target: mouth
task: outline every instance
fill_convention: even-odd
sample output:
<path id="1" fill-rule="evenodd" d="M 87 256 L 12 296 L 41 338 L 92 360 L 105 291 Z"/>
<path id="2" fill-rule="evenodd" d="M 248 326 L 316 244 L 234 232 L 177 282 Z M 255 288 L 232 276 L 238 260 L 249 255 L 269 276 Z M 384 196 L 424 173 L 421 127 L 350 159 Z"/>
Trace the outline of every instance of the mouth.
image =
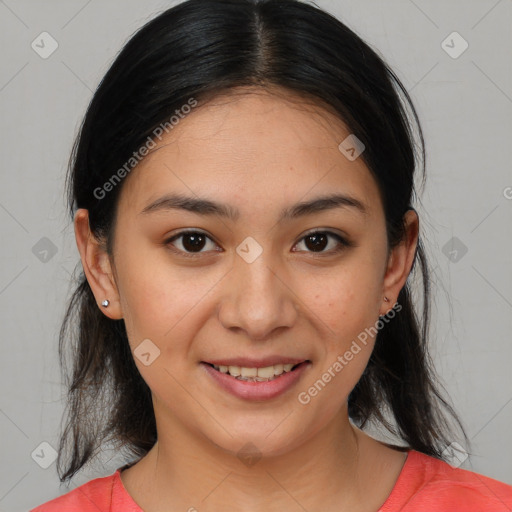
<path id="1" fill-rule="evenodd" d="M 308 363 L 310 360 L 305 360 L 298 363 L 280 363 L 263 367 L 250 367 L 235 365 L 218 365 L 211 363 L 203 362 L 220 373 L 228 375 L 240 381 L 253 382 L 268 382 L 274 380 L 287 373 L 295 371 L 299 366 Z"/>
<path id="2" fill-rule="evenodd" d="M 260 402 L 276 398 L 295 387 L 312 364 L 310 360 L 272 358 L 258 361 L 245 359 L 214 361 L 202 361 L 200 365 L 218 389 L 226 391 L 239 399 Z"/>

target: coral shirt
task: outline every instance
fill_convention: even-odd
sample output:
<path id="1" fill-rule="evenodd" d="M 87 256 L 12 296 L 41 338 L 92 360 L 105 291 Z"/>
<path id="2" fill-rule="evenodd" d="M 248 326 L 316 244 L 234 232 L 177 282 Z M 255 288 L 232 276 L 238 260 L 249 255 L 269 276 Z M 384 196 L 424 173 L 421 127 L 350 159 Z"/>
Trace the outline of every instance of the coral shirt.
<path id="1" fill-rule="evenodd" d="M 416 451 L 410 450 L 395 486 L 383 505 L 375 512 L 512 512 L 512 486 L 470 471 L 453 467 L 444 462 Z M 63 495 L 34 508 L 29 512 L 143 512 L 123 486 L 120 474 L 126 465 L 109 476 L 92 480 Z"/>

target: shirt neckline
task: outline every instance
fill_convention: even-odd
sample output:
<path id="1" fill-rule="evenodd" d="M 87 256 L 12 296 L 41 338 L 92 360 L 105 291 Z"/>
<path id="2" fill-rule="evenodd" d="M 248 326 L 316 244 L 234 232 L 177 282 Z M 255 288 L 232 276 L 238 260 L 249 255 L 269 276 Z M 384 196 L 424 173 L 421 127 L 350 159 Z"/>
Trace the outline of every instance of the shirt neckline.
<path id="1" fill-rule="evenodd" d="M 403 490 L 406 487 L 411 475 L 421 454 L 415 450 L 410 449 L 406 450 L 407 455 L 404 463 L 396 481 L 390 493 L 385 501 L 379 508 L 377 512 L 386 512 L 399 504 L 397 501 Z M 117 469 L 113 476 L 113 485 L 111 511 L 117 512 L 116 507 L 118 503 L 123 503 L 123 512 L 143 512 L 143 511 L 126 489 L 121 479 L 121 471 L 131 466 L 128 464 Z M 126 505 L 131 508 L 126 509 Z"/>
<path id="2" fill-rule="evenodd" d="M 424 454 L 412 449 L 406 450 L 407 455 L 404 463 L 396 481 L 390 493 L 384 503 L 379 508 L 377 512 L 390 512 L 401 509 L 404 503 L 400 503 L 404 496 L 407 497 L 407 489 L 410 483 L 414 478 L 415 471 L 417 470 L 419 460 Z"/>

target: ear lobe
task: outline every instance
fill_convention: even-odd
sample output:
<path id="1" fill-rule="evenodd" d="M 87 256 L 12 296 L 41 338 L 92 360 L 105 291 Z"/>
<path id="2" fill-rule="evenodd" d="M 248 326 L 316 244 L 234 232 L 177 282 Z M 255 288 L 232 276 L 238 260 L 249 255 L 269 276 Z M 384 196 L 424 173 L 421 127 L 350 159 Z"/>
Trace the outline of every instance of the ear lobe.
<path id="1" fill-rule="evenodd" d="M 118 290 L 115 281 L 109 256 L 104 246 L 93 234 L 90 230 L 88 210 L 84 209 L 78 209 L 74 218 L 74 224 L 75 236 L 83 267 L 86 277 L 97 302 L 98 306 L 105 315 L 112 319 L 119 319 L 123 318 L 119 298 Z M 107 309 L 101 304 L 106 299 L 110 302 Z"/>
<path id="2" fill-rule="evenodd" d="M 404 218 L 406 237 L 391 252 L 384 280 L 384 284 L 383 295 L 392 298 L 398 297 L 401 290 L 405 284 L 411 270 L 414 260 L 418 243 L 419 231 L 419 219 L 415 209 L 410 209 L 405 213 Z M 396 300 L 391 299 L 391 302 L 396 302 Z"/>

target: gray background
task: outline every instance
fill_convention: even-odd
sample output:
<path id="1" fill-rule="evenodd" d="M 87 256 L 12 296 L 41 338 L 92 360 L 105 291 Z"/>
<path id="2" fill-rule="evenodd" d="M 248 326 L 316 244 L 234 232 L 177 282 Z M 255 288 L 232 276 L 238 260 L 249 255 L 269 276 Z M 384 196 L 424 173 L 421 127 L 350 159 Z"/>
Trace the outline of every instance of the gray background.
<path id="1" fill-rule="evenodd" d="M 512 484 L 512 373 L 509 368 L 512 357 L 512 243 L 511 239 L 512 199 L 512 61 L 511 0 L 361 1 L 319 0 L 317 4 L 339 17 L 382 54 L 394 68 L 414 98 L 425 130 L 428 158 L 428 179 L 419 210 L 424 238 L 432 264 L 435 306 L 431 333 L 433 352 L 438 371 L 473 441 L 473 455 L 460 466 Z M 39 466 L 52 460 L 46 442 L 56 448 L 63 404 L 57 355 L 58 330 L 70 291 L 71 275 L 78 260 L 72 225 L 64 210 L 64 176 L 73 138 L 95 87 L 126 39 L 148 19 L 176 2 L 121 0 L 26 1 L 0 0 L 0 40 L 3 51 L 0 71 L 1 145 L 0 232 L 1 390 L 0 411 L 0 512 L 23 512 L 95 477 L 111 474 L 121 461 L 106 453 L 102 464 L 77 476 L 69 488 L 59 485 L 53 461 L 46 470 Z M 442 48 L 442 42 L 455 30 L 470 44 L 466 51 L 455 59 Z M 45 30 L 58 42 L 58 49 L 45 60 L 30 45 Z M 448 38 L 452 53 L 461 51 L 461 40 Z"/>

